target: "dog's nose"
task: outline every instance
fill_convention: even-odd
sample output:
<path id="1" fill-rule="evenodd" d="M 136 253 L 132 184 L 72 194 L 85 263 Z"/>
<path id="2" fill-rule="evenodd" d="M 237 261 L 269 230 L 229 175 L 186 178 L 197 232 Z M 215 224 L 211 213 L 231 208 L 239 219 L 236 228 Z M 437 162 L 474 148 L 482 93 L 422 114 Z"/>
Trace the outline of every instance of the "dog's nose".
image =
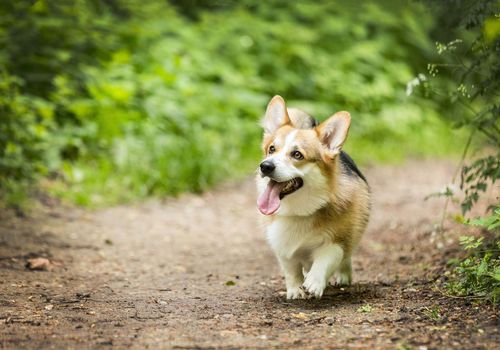
<path id="1" fill-rule="evenodd" d="M 267 161 L 263 161 L 260 165 L 260 168 L 263 175 L 270 175 L 273 171 L 275 168 L 275 166 L 273 162 L 269 160 L 265 160 Z"/>

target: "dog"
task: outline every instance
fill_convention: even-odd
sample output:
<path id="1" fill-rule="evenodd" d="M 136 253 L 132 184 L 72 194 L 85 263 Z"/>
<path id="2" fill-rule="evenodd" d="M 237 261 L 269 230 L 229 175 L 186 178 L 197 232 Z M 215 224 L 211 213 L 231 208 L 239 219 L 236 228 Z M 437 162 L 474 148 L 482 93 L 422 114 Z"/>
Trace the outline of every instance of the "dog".
<path id="1" fill-rule="evenodd" d="M 258 209 L 264 216 L 268 242 L 277 257 L 285 277 L 287 299 L 321 298 L 330 279 L 334 274 L 338 285 L 349 285 L 352 279 L 351 256 L 360 240 L 368 222 L 370 209 L 370 189 L 366 179 L 354 162 L 342 149 L 350 126 L 350 114 L 344 111 L 336 113 L 320 124 L 303 111 L 286 107 L 284 99 L 276 95 L 269 103 L 262 123 L 264 131 L 262 146 L 265 156 L 259 166 L 257 178 Z"/>

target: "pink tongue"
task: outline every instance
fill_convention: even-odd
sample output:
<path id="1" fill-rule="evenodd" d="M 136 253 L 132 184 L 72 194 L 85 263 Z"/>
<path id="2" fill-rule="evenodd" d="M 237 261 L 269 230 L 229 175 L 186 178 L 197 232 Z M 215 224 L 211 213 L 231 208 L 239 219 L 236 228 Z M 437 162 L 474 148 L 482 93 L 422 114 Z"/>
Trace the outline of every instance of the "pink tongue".
<path id="1" fill-rule="evenodd" d="M 280 200 L 279 196 L 284 184 L 280 183 L 270 180 L 264 192 L 260 196 L 257 201 L 258 207 L 261 213 L 266 215 L 270 215 L 277 211 L 280 206 Z"/>

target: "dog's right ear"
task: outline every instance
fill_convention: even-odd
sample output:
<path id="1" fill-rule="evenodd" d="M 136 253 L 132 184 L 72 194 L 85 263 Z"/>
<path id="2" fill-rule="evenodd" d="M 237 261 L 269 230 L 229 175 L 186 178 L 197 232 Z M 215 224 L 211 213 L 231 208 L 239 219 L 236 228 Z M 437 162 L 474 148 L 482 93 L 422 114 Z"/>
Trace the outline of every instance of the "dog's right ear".
<path id="1" fill-rule="evenodd" d="M 281 127 L 287 124 L 290 124 L 290 118 L 289 118 L 284 99 L 281 96 L 277 95 L 272 98 L 267 107 L 263 122 L 263 126 L 265 134 L 272 134 Z"/>

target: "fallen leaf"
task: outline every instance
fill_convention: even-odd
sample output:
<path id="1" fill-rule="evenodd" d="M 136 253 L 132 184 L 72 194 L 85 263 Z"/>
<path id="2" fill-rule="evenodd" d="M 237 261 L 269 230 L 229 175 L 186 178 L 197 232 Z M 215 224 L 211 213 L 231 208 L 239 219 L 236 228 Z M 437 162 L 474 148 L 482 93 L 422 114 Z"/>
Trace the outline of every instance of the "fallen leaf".
<path id="1" fill-rule="evenodd" d="M 301 312 L 300 313 L 296 313 L 292 314 L 292 317 L 304 320 L 308 320 L 309 319 L 308 315 L 304 314 L 306 313 Z"/>
<path id="2" fill-rule="evenodd" d="M 224 330 L 219 333 L 222 337 L 225 337 L 238 335 L 238 331 L 234 330 Z"/>
<path id="3" fill-rule="evenodd" d="M 237 284 L 233 281 L 231 280 L 230 280 L 229 280 L 225 282 L 225 285 L 228 286 L 233 286 Z"/>
<path id="4" fill-rule="evenodd" d="M 30 269 L 31 270 L 41 270 L 46 271 L 51 269 L 52 268 L 52 264 L 51 263 L 48 259 L 44 258 L 33 258 L 27 260 L 26 268 Z"/>

